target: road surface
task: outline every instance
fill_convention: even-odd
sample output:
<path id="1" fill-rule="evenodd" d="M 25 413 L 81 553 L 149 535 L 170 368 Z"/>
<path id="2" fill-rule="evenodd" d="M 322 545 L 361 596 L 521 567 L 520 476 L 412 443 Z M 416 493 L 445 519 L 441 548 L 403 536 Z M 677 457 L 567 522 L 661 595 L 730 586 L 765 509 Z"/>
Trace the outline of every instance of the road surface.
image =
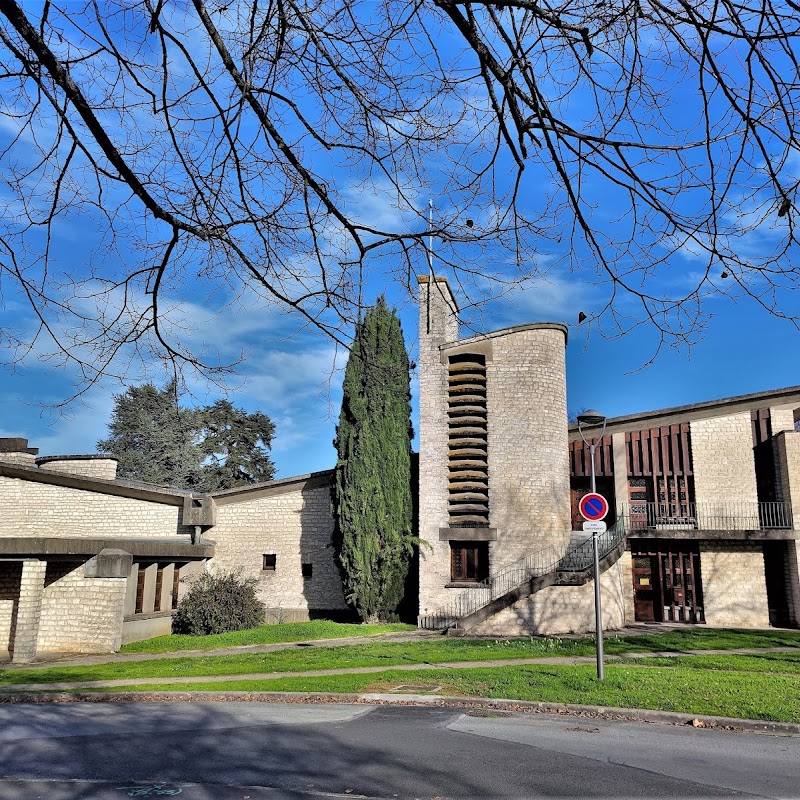
<path id="1" fill-rule="evenodd" d="M 326 797 L 412 798 L 659 797 L 800 797 L 800 742 L 797 738 L 534 714 L 511 714 L 428 707 L 201 702 L 193 703 L 0 704 L 0 799 L 7 800 L 149 797 L 178 796 L 183 800 L 286 800 L 309 800 Z"/>

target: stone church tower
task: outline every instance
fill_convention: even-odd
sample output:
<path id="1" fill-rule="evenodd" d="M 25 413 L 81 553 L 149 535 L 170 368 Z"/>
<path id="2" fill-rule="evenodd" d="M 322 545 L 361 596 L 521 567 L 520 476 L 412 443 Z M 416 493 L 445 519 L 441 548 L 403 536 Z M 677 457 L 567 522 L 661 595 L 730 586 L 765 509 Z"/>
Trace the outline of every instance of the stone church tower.
<path id="1" fill-rule="evenodd" d="M 570 490 L 568 465 L 565 354 L 567 330 L 562 324 L 542 323 L 522 325 L 459 340 L 458 306 L 445 278 L 419 277 L 420 329 L 419 381 L 420 385 L 420 439 L 419 534 L 424 543 L 420 551 L 420 615 L 425 615 L 448 603 L 457 595 L 499 572 L 532 553 L 546 551 L 558 559 L 570 542 Z"/>

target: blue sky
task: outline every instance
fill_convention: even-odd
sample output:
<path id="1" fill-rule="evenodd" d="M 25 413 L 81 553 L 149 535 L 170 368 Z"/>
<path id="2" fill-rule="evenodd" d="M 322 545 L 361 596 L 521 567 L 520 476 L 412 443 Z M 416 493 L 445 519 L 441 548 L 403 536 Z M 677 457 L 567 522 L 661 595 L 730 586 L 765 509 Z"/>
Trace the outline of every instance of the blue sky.
<path id="1" fill-rule="evenodd" d="M 592 311 L 591 299 L 595 288 L 575 279 L 553 277 L 483 310 L 482 321 L 485 330 L 526 322 L 562 321 L 571 326 L 567 352 L 568 406 L 573 412 L 592 405 L 610 416 L 799 384 L 798 334 L 789 323 L 770 317 L 747 301 L 711 300 L 712 317 L 703 338 L 689 351 L 665 350 L 647 366 L 658 341 L 654 331 L 644 329 L 612 341 L 576 325 L 578 310 Z M 333 436 L 341 395 L 341 370 L 347 356 L 324 337 L 296 331 L 296 323 L 282 315 L 249 315 L 240 309 L 212 320 L 204 329 L 217 331 L 223 353 L 245 348 L 248 353 L 227 395 L 237 405 L 251 411 L 260 410 L 271 416 L 278 427 L 272 451 L 280 477 L 328 468 L 334 463 Z M 94 388 L 66 409 L 41 408 L 40 404 L 54 405 L 69 395 L 73 375 L 34 360 L 19 371 L 3 370 L 0 392 L 0 436 L 24 436 L 44 454 L 95 452 L 95 442 L 104 435 L 118 384 L 110 381 Z M 411 297 L 399 309 L 405 336 L 413 358 L 417 340 L 417 309 Z M 217 390 L 191 380 L 188 386 L 199 404 L 218 396 Z"/>
<path id="2" fill-rule="evenodd" d="M 530 322 L 559 321 L 571 326 L 567 357 L 569 410 L 593 406 L 611 416 L 800 384 L 796 351 L 800 337 L 791 323 L 769 315 L 740 289 L 766 290 L 747 264 L 766 263 L 787 238 L 787 220 L 776 218 L 775 194 L 751 145 L 738 169 L 751 171 L 736 178 L 720 209 L 725 235 L 718 243 L 745 262 L 736 279 L 723 279 L 716 265 L 707 275 L 702 255 L 691 241 L 678 241 L 661 220 L 631 212 L 627 192 L 588 169 L 581 173 L 582 208 L 597 232 L 598 250 L 626 279 L 660 297 L 691 293 L 698 285 L 707 322 L 690 347 L 660 348 L 657 331 L 642 320 L 635 296 L 617 295 L 612 315 L 596 321 L 612 291 L 585 240 L 569 241 L 572 223 L 551 164 L 535 150 L 520 181 L 517 209 L 535 222 L 515 260 L 513 230 L 481 249 L 468 231 L 488 230 L 508 209 L 498 205 L 516 179 L 508 153 L 500 154 L 475 196 L 454 185 L 491 158 L 494 128 L 486 128 L 488 103 L 478 81 L 466 93 L 468 112 L 461 116 L 450 91 L 434 96 L 427 111 L 456 120 L 447 140 L 404 162 L 411 172 L 392 175 L 395 185 L 367 159 L 345 163 L 340 151 L 328 151 L 288 120 L 285 129 L 333 188 L 342 209 L 365 226 L 399 234 L 423 232 L 429 195 L 450 232 L 450 245 L 437 243 L 436 272 L 452 278 L 452 262 L 473 270 L 476 289 L 491 292 L 486 273 L 508 277 L 518 269 L 535 274 L 527 283 L 465 314 L 464 335 Z M 234 405 L 268 414 L 276 424 L 273 454 L 280 477 L 327 468 L 334 463 L 333 439 L 346 352 L 254 291 L 247 278 L 227 269 L 219 249 L 183 242 L 161 304 L 167 333 L 175 333 L 193 352 L 239 365 L 224 383 Z M 111 365 L 118 378 L 107 377 L 88 388 L 76 365 L 63 362 L 44 335 L 22 360 L 12 352 L 9 332 L 16 329 L 29 339 L 37 324 L 12 278 L 0 274 L 0 436 L 24 436 L 44 454 L 93 452 L 97 440 L 105 437 L 115 392 L 150 379 L 162 385 L 167 379 L 156 354 L 145 347 Z M 50 271 L 58 278 L 89 281 L 73 310 L 77 313 L 115 315 L 119 294 L 109 290 L 100 303 L 89 294 L 100 278 L 111 281 L 158 260 L 169 236 L 114 184 L 102 195 L 104 215 L 80 194 L 93 178 L 85 163 L 70 174 L 68 210 L 52 227 Z M 693 140 L 703 125 L 699 96 L 689 81 L 674 80 L 667 95 L 636 100 L 647 136 Z M 161 151 L 159 120 L 143 101 L 131 115 L 106 113 L 121 128 L 113 135 L 139 144 L 142 171 L 157 165 L 164 196 L 192 196 L 192 186 Z M 709 163 L 725 172 L 726 137 L 712 154 L 700 147 L 683 160 L 696 179 L 692 189 L 674 190 L 671 156 L 635 155 L 644 176 L 661 175 L 661 184 L 688 220 L 705 208 Z M 417 346 L 417 303 L 399 283 L 405 268 L 391 253 L 369 263 L 364 296 L 368 302 L 383 292 L 398 309 L 412 360 Z M 14 192 L 0 180 L 0 217 L 3 233 L 25 227 L 22 212 L 47 208 L 54 175 L 44 167 Z M 0 146 L 15 142 L 0 168 L 37 161 L 36 139 L 13 118 L 19 98 L 0 96 Z M 607 95 L 577 85 L 552 107 L 593 131 L 601 124 Z M 286 248 L 283 263 L 301 277 L 273 278 L 290 293 L 319 284 L 313 253 Z M 340 229 L 322 227 L 328 267 L 350 284 L 355 279 L 342 264 L 353 254 Z M 462 76 L 474 71 L 474 60 L 446 27 L 436 31 L 436 45 Z M 670 47 L 657 37 L 644 43 L 654 88 L 675 75 L 664 67 Z M 186 373 L 186 403 L 204 404 L 222 396 L 222 389 L 190 371 Z M 215 138 L 189 126 L 183 146 L 205 168 Z M 16 256 L 36 276 L 44 239 L 34 231 Z M 777 143 L 774 154 L 787 184 L 800 174 L 800 156 Z M 254 169 L 253 190 L 268 204 L 276 173 Z M 558 90 L 547 47 L 540 54 L 544 91 Z M 36 122 L 40 148 L 56 130 L 52 119 L 42 110 Z M 800 315 L 800 301 L 785 287 L 777 297 L 783 313 Z M 313 89 L 301 79 L 295 86 L 304 112 L 315 112 Z M 594 75 L 614 83 L 613 59 L 594 57 Z M 403 66 L 423 37 L 399 44 L 393 55 Z M 116 92 L 103 90 L 106 65 L 101 63 L 95 97 L 112 104 Z M 194 27 L 184 38 L 202 56 L 207 44 Z M 132 284 L 132 309 L 140 308 L 148 285 Z M 146 60 L 155 57 L 145 19 L 141 33 Z M 619 124 L 614 135 L 639 137 L 638 126 Z M 254 225 L 241 237 L 261 256 Z M 253 121 L 243 123 L 244 137 L 262 143 Z M 175 60 L 176 95 L 189 73 Z M 81 352 L 91 366 L 98 352 L 89 339 Z M 412 272 L 426 273 L 424 252 L 417 250 Z M 426 93 L 423 69 L 413 76 L 414 92 Z M 167 5 L 163 15 L 175 14 L 181 32 L 183 7 Z M 96 65 L 89 59 L 73 73 L 79 80 Z M 409 62 L 425 68 L 427 54 L 420 50 Z M 312 238 L 301 230 L 294 244 L 301 250 Z M 463 307 L 470 302 L 454 281 L 454 291 Z M 394 148 L 396 138 L 388 134 L 377 146 Z M 79 398 L 63 406 L 78 386 L 86 389 Z M 581 310 L 590 321 L 576 325 Z M 398 130 L 410 121 L 398 116 Z M 496 182 L 494 197 L 484 191 Z M 569 68 L 560 79 L 570 84 Z"/>

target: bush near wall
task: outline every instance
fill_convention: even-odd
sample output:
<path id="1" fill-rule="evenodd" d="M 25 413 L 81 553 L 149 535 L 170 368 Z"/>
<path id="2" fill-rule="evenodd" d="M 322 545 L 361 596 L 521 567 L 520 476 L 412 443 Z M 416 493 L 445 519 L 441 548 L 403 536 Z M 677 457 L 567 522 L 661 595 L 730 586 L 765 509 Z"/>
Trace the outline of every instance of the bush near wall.
<path id="1" fill-rule="evenodd" d="M 177 634 L 208 635 L 248 629 L 263 625 L 265 621 L 265 606 L 256 596 L 256 578 L 242 578 L 237 572 L 222 572 L 214 574 L 204 572 L 191 579 L 191 585 L 177 609 L 172 621 L 172 632 Z"/>

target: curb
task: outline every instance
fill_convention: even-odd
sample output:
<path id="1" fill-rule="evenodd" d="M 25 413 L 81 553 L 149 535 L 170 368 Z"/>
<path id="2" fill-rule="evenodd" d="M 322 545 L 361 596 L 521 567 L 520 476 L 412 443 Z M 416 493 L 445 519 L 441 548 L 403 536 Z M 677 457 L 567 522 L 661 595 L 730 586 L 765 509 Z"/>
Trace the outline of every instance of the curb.
<path id="1" fill-rule="evenodd" d="M 0 693 L 0 704 L 39 703 L 63 704 L 68 703 L 153 702 L 236 702 L 393 705 L 402 706 L 426 706 L 471 709 L 488 709 L 510 713 L 533 713 L 602 718 L 610 721 L 641 722 L 689 726 L 702 729 L 789 735 L 800 735 L 800 724 L 744 719 L 653 710 L 503 699 L 408 694 L 352 693 L 332 694 L 326 693 L 259 692 L 163 692 L 68 693 L 61 692 L 43 693 Z"/>

